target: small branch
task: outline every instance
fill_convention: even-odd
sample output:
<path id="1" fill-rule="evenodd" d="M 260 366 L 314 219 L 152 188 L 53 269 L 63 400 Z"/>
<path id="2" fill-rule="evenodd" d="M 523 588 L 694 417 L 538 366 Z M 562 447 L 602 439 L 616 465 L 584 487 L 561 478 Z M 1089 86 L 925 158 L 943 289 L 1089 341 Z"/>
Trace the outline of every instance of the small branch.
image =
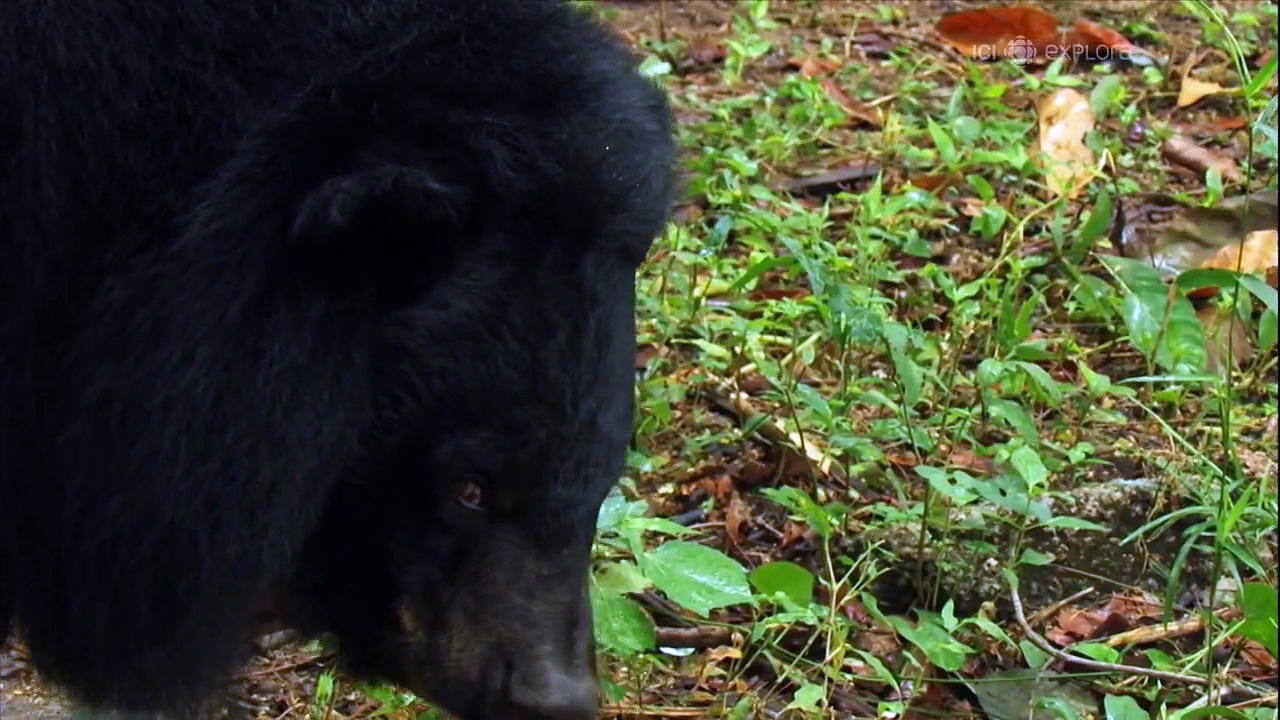
<path id="1" fill-rule="evenodd" d="M 1020 596 L 1016 587 L 1010 586 L 1011 598 L 1017 622 L 1030 642 L 1041 650 L 1058 660 L 1092 670 L 1127 674 L 1131 676 L 1141 676 L 1159 679 L 1164 681 L 1204 686 L 1208 684 L 1208 679 L 1198 676 L 1163 671 L 1135 666 L 1101 662 L 1065 652 L 1055 647 L 1033 629 L 1027 621 Z"/>

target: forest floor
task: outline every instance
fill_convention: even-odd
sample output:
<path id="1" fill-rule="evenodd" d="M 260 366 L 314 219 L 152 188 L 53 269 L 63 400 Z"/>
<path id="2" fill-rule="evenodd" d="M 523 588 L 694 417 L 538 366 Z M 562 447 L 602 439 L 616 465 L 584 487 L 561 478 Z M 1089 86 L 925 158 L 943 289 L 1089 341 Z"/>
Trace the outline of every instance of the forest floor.
<path id="1" fill-rule="evenodd" d="M 938 0 L 863 2 L 593 2 L 593 9 L 627 36 L 672 96 L 684 149 L 685 195 L 639 276 L 639 422 L 627 480 L 602 513 L 595 593 L 609 718 L 1165 717 L 1222 704 L 1219 716 L 1274 719 L 1277 693 L 1275 645 L 1277 426 L 1275 125 L 1276 6 L 1265 2 L 1086 1 L 1038 4 L 1086 40 L 1075 62 L 1042 63 L 1044 22 L 1032 14 L 940 19 L 1001 3 Z M 250 718 L 436 718 L 427 704 L 400 690 L 348 682 L 323 646 L 270 638 L 239 677 L 225 715 Z M 16 644 L 0 655 L 0 718 L 62 718 L 64 701 L 35 677 Z M 1008 48 L 1016 34 L 1040 50 L 1033 63 L 965 57 Z M 1262 81 L 1242 93 L 1241 67 Z M 1037 148 L 1061 163 L 1044 170 Z"/>

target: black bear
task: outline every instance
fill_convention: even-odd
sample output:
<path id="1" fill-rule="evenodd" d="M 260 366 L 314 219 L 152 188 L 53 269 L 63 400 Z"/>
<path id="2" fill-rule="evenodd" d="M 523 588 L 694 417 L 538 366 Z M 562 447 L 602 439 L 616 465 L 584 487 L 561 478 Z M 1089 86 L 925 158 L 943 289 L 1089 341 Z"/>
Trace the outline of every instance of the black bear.
<path id="1" fill-rule="evenodd" d="M 294 623 L 309 632 L 332 631 L 353 671 L 402 683 L 465 719 L 594 717 L 596 682 L 586 582 L 595 514 L 622 465 L 632 426 L 635 271 L 668 217 L 675 153 L 670 112 L 661 90 L 639 73 L 630 48 L 578 8 L 555 0 L 4 0 L 0 5 L 0 624 L 20 629 L 36 668 L 91 709 L 184 716 L 221 689 L 245 657 L 261 597 L 286 596 Z"/>

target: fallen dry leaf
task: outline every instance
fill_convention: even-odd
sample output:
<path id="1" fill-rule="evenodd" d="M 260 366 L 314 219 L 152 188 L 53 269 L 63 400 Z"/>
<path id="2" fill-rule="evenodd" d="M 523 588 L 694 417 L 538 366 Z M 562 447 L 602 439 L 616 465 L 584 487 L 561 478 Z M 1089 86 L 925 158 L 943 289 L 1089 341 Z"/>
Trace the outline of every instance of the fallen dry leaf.
<path id="1" fill-rule="evenodd" d="M 717 38 L 709 36 L 701 36 L 691 42 L 686 52 L 686 57 L 693 63 L 700 66 L 712 65 L 728 57 L 728 50 Z"/>
<path id="2" fill-rule="evenodd" d="M 1243 181 L 1244 177 L 1235 161 L 1212 150 L 1201 146 L 1186 136 L 1174 135 L 1161 146 L 1162 153 L 1169 161 L 1202 174 L 1210 168 L 1216 166 L 1224 180 L 1237 183 Z"/>
<path id="3" fill-rule="evenodd" d="M 1207 124 L 1204 129 L 1211 134 L 1215 134 L 1242 129 L 1248 126 L 1250 118 L 1246 116 L 1233 116 L 1235 117 L 1221 118 L 1217 119 Z"/>
<path id="4" fill-rule="evenodd" d="M 1187 75 L 1182 81 L 1176 104 L 1179 108 L 1187 107 L 1208 96 L 1225 92 L 1228 90 L 1218 83 L 1198 80 Z"/>
<path id="5" fill-rule="evenodd" d="M 742 546 L 742 530 L 744 526 L 750 524 L 751 516 L 750 509 L 737 492 L 733 492 L 725 510 L 725 518 L 724 518 L 726 537 L 734 546 Z"/>
<path id="6" fill-rule="evenodd" d="M 1043 99 L 1038 107 L 1039 121 L 1038 149 L 1042 154 L 1040 161 L 1045 172 L 1047 185 L 1056 194 L 1075 199 L 1094 175 L 1094 154 L 1084 143 L 1085 135 L 1094 128 L 1094 117 L 1087 97 L 1070 88 L 1061 88 Z"/>
<path id="7" fill-rule="evenodd" d="M 1242 242 L 1222 247 L 1216 253 L 1203 263 L 1201 267 L 1234 270 L 1243 272 L 1265 274 L 1272 268 L 1276 268 L 1278 248 L 1276 228 L 1248 233 Z"/>
<path id="8" fill-rule="evenodd" d="M 849 116 L 851 121 L 860 121 L 867 124 L 876 129 L 883 127 L 884 119 L 880 109 L 858 100 L 852 98 L 831 78 L 824 78 L 821 83 L 824 90 L 832 99 L 836 101 Z"/>
<path id="9" fill-rule="evenodd" d="M 1117 31 L 1108 27 L 1086 20 L 1082 19 L 1076 21 L 1072 34 L 1068 35 L 1068 39 L 1072 40 L 1076 44 L 1084 45 L 1082 49 L 1095 55 L 1100 55 L 1099 50 L 1104 49 L 1110 50 L 1116 53 L 1127 53 L 1142 52 L 1139 48 Z"/>
<path id="10" fill-rule="evenodd" d="M 1029 61 L 1044 54 L 1041 50 L 1059 41 L 1062 36 L 1057 16 L 1038 8 L 1024 6 L 1016 7 L 984 8 L 950 14 L 940 19 L 935 28 L 940 38 L 961 53 L 971 58 L 985 60 L 1007 58 Z"/>
<path id="11" fill-rule="evenodd" d="M 786 64 L 798 70 L 801 75 L 807 77 L 815 77 L 827 75 L 839 70 L 841 63 L 827 59 L 803 57 L 789 58 Z"/>

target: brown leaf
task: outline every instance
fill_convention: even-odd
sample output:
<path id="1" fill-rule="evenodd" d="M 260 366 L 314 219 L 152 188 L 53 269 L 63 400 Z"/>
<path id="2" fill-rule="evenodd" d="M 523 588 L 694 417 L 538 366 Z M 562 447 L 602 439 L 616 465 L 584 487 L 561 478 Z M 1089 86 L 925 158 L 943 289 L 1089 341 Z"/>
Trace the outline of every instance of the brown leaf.
<path id="1" fill-rule="evenodd" d="M 1083 19 L 1075 21 L 1073 37 L 1088 40 L 1087 49 L 1096 55 L 1100 49 L 1106 49 L 1118 53 L 1139 51 L 1139 49 L 1120 33 L 1114 29 Z"/>
<path id="2" fill-rule="evenodd" d="M 840 69 L 841 64 L 832 60 L 819 58 L 798 57 L 788 59 L 787 65 L 798 70 L 800 74 L 806 77 L 815 77 L 827 75 L 835 72 Z"/>
<path id="3" fill-rule="evenodd" d="M 962 176 L 957 173 L 945 173 L 943 174 L 937 174 L 921 175 L 909 178 L 908 181 L 911 185 L 919 189 L 936 194 L 962 181 Z"/>
<path id="4" fill-rule="evenodd" d="M 1181 135 L 1173 135 L 1161 147 L 1163 156 L 1169 161 L 1202 174 L 1212 167 L 1217 167 L 1224 179 L 1234 183 L 1242 182 L 1244 177 L 1235 161 L 1213 150 L 1200 146 L 1188 137 Z"/>
<path id="5" fill-rule="evenodd" d="M 1211 134 L 1215 134 L 1243 129 L 1249 125 L 1250 118 L 1246 116 L 1236 116 L 1234 117 L 1222 118 L 1212 121 L 1205 126 L 1205 130 Z"/>
<path id="6" fill-rule="evenodd" d="M 860 121 L 878 129 L 883 126 L 884 119 L 879 109 L 866 103 L 852 98 L 830 78 L 826 78 L 820 83 L 824 90 L 832 99 L 836 101 L 849 116 L 851 120 Z"/>
<path id="7" fill-rule="evenodd" d="M 969 58 L 988 60 L 1011 57 L 1027 60 L 1042 54 L 1036 51 L 1061 39 L 1058 17 L 1039 8 L 1024 6 L 1020 7 L 986 8 L 954 13 L 941 18 L 935 28 L 941 39 Z"/>
<path id="8" fill-rule="evenodd" d="M 751 516 L 750 509 L 737 491 L 732 493 L 725 509 L 725 530 L 727 539 L 736 546 L 742 546 L 742 529 L 750 524 Z"/>
<path id="9" fill-rule="evenodd" d="M 714 64 L 728 56 L 727 48 L 716 38 L 711 36 L 700 36 L 692 41 L 687 49 L 686 56 L 692 63 L 704 66 Z"/>

